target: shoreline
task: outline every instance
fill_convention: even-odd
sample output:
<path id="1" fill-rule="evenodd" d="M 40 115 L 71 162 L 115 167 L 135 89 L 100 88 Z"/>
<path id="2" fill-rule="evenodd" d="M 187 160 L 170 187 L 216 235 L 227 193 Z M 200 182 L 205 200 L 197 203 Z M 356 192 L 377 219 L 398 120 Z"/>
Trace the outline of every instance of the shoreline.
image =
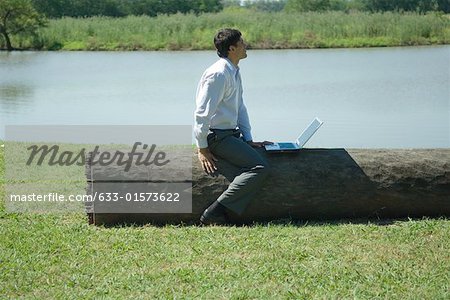
<path id="1" fill-rule="evenodd" d="M 6 49 L 0 49 L 0 53 L 27 52 L 95 52 L 193 52 L 210 51 L 214 51 L 214 48 L 206 49 L 138 49 L 134 50 L 118 49 L 59 49 L 55 50 L 45 49 L 38 49 L 28 48 L 26 49 L 14 49 L 13 51 L 9 51 Z M 356 49 L 397 48 L 428 47 L 441 47 L 450 46 L 450 43 L 433 43 L 431 44 L 401 45 L 391 45 L 381 46 L 377 45 L 371 46 L 340 47 L 316 47 L 306 48 L 308 47 L 300 48 L 251 48 L 251 47 L 246 50 L 255 51 L 274 51 L 281 50 L 279 51 L 288 50 L 320 50 L 343 49 Z"/>

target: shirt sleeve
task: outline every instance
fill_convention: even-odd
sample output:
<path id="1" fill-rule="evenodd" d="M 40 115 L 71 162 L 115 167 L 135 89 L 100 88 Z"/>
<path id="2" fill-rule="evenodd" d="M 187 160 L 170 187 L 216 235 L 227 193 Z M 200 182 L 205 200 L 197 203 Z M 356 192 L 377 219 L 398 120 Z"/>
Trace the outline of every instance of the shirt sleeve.
<path id="1" fill-rule="evenodd" d="M 241 96 L 240 101 L 238 113 L 238 126 L 241 131 L 245 141 L 251 141 L 252 139 L 251 131 L 251 127 L 247 110 L 242 98 Z"/>
<path id="2" fill-rule="evenodd" d="M 209 128 L 212 115 L 215 113 L 219 104 L 223 99 L 225 91 L 225 84 L 226 82 L 224 74 L 220 73 L 205 74 L 200 81 L 197 89 L 196 100 L 196 109 L 194 115 L 194 134 L 196 141 L 197 147 L 202 148 L 208 147 L 207 138 Z"/>

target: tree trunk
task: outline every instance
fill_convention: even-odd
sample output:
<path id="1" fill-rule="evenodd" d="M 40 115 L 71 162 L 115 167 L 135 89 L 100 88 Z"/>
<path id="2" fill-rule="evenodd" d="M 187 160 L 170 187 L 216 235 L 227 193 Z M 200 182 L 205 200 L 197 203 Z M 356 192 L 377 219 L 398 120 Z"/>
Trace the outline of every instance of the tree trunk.
<path id="1" fill-rule="evenodd" d="M 385 218 L 435 216 L 450 216 L 450 149 L 430 149 L 404 150 L 376 149 L 305 149 L 295 153 L 267 154 L 261 151 L 271 165 L 271 173 L 264 187 L 258 192 L 244 214 L 231 216 L 232 222 L 243 223 L 289 218 L 294 220 L 352 218 Z M 219 160 L 218 165 L 220 173 L 218 177 L 207 176 L 202 170 L 194 153 L 192 173 L 192 213 L 144 213 L 138 214 L 97 213 L 87 206 L 90 223 L 100 224 L 131 223 L 166 223 L 197 222 L 202 211 L 219 196 L 236 174 L 237 169 L 225 162 Z M 117 181 L 119 169 L 113 166 L 100 167 L 91 165 L 87 159 L 88 195 L 102 190 L 101 184 L 107 182 L 133 192 L 133 187 L 125 187 L 126 183 Z M 151 172 L 147 169 L 130 171 L 126 176 L 132 181 L 147 181 Z"/>
<path id="2" fill-rule="evenodd" d="M 1 34 L 2 34 L 4 38 L 6 43 L 6 47 L 7 51 L 11 51 L 15 49 L 12 46 L 9 35 L 8 34 L 6 31 L 2 31 Z"/>

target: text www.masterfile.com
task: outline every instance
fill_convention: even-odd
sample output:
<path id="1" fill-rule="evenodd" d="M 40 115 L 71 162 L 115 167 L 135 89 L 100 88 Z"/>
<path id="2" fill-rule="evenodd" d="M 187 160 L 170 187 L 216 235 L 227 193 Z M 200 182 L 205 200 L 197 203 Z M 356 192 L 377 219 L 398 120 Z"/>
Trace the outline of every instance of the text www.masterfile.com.
<path id="1" fill-rule="evenodd" d="M 123 194 L 117 193 L 100 193 L 96 192 L 92 195 L 86 194 L 72 194 L 68 195 L 56 193 L 38 194 L 34 193 L 28 194 L 9 194 L 9 200 L 13 202 L 92 202 L 96 201 L 105 202 L 114 202 L 124 200 L 130 202 L 150 202 L 148 201 L 157 202 L 180 202 L 180 193 L 127 193 Z"/>

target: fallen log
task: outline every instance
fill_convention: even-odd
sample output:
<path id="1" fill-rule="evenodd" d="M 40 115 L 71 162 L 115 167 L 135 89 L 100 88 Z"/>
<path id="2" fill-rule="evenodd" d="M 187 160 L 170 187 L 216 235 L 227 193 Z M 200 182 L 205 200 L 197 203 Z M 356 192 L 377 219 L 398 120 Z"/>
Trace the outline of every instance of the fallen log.
<path id="1" fill-rule="evenodd" d="M 250 223 L 256 221 L 267 221 L 288 218 L 295 220 L 316 220 L 346 218 L 385 218 L 450 216 L 450 149 L 305 149 L 294 153 L 268 154 L 261 150 L 261 154 L 267 159 L 271 167 L 270 175 L 264 187 L 255 194 L 253 201 L 241 216 L 231 215 L 232 221 L 238 223 Z M 192 213 L 97 213 L 87 208 L 90 223 L 108 225 L 120 223 L 152 223 L 156 224 L 197 222 L 203 210 L 213 202 L 226 188 L 239 169 L 219 159 L 217 177 L 208 176 L 201 170 L 195 152 L 192 157 Z M 92 194 L 99 189 L 100 182 L 114 182 L 118 172 L 115 166 L 94 168 L 87 159 L 86 170 L 88 177 L 88 194 Z M 127 175 L 134 180 L 145 182 L 148 178 L 148 170 L 136 170 Z M 115 186 L 126 183 L 115 182 Z"/>

